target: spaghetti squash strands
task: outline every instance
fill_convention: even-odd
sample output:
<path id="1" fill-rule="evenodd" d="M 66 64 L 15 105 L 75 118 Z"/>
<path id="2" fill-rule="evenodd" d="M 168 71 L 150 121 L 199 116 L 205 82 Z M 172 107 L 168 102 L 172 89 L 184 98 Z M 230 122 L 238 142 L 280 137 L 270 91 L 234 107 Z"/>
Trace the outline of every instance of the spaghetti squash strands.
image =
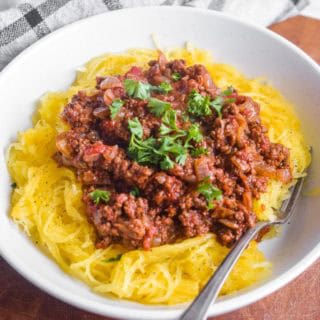
<path id="1" fill-rule="evenodd" d="M 96 292 L 106 295 L 112 294 L 118 297 L 149 304 L 174 304 L 188 301 L 194 298 L 221 262 L 229 249 L 220 245 L 215 236 L 210 234 L 155 248 L 148 251 L 137 250 L 129 251 L 119 246 L 111 246 L 105 249 L 95 249 L 95 231 L 87 219 L 81 198 L 82 194 L 81 186 L 71 170 L 57 166 L 52 156 L 55 152 L 55 136 L 66 129 L 66 125 L 62 123 L 59 114 L 72 96 L 80 90 L 94 91 L 96 76 L 123 74 L 133 66 L 146 67 L 148 61 L 157 57 L 157 50 L 137 49 L 118 55 L 108 54 L 95 58 L 79 71 L 75 82 L 66 92 L 48 93 L 42 98 L 38 109 L 33 118 L 33 128 L 18 135 L 18 141 L 12 144 L 8 151 L 8 167 L 16 187 L 13 191 L 11 201 L 11 218 L 38 244 L 42 250 L 56 261 L 63 270 L 86 283 Z M 269 130 L 269 135 L 272 141 L 282 143 L 291 150 L 291 164 L 295 178 L 299 178 L 310 162 L 310 155 L 300 130 L 300 126 L 290 104 L 273 88 L 261 79 L 249 80 L 231 66 L 213 63 L 209 52 L 188 46 L 188 50 L 180 49 L 165 52 L 168 58 L 186 59 L 187 64 L 205 64 L 217 85 L 224 88 L 232 85 L 242 94 L 250 96 L 260 104 L 262 120 Z M 257 246 L 257 242 L 252 242 L 241 257 L 222 289 L 221 294 L 225 295 L 246 287 L 266 277 L 271 272 L 271 266 Z M 288 187 L 277 181 L 270 181 L 268 193 L 262 194 L 261 199 L 253 204 L 259 219 L 274 219 L 274 211 L 288 195 Z"/>

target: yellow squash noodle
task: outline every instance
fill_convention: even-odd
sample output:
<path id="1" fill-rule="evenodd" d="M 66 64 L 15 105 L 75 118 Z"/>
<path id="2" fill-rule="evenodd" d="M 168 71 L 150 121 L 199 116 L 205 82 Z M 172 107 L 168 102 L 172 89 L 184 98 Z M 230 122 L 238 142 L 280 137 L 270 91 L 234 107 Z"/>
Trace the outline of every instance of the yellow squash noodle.
<path id="1" fill-rule="evenodd" d="M 55 152 L 55 136 L 66 129 L 59 116 L 63 108 L 73 95 L 80 90 L 90 91 L 94 88 L 96 76 L 123 74 L 133 65 L 146 67 L 149 60 L 157 58 L 157 51 L 149 49 L 134 49 L 119 55 L 107 54 L 93 59 L 78 73 L 75 82 L 66 92 L 48 93 L 42 99 L 33 120 L 33 128 L 19 134 L 17 141 L 11 145 L 8 151 L 8 166 L 13 180 L 17 185 L 12 194 L 11 207 L 11 218 L 30 236 L 34 242 L 66 272 L 88 284 L 96 292 L 149 304 L 174 304 L 188 301 L 195 297 L 227 253 L 229 249 L 220 245 L 212 234 L 185 240 L 175 244 L 161 246 L 148 251 L 139 250 L 129 251 L 119 246 L 111 246 L 106 249 L 95 249 L 95 231 L 87 219 L 84 206 L 81 199 L 82 189 L 73 172 L 67 168 L 59 167 L 51 157 Z M 167 59 L 180 58 L 185 59 L 188 65 L 198 63 L 206 65 L 216 84 L 224 89 L 231 84 L 241 93 L 252 97 L 261 105 L 261 116 L 264 124 L 268 127 L 271 140 L 285 145 L 291 150 L 291 164 L 295 178 L 302 174 L 310 161 L 310 155 L 300 130 L 300 126 L 291 106 L 280 93 L 260 79 L 249 80 L 230 65 L 213 63 L 211 56 L 207 51 L 189 48 L 166 51 Z M 229 294 L 253 284 L 266 277 L 270 272 L 271 266 L 259 249 L 256 242 L 252 242 L 242 256 L 223 287 L 221 294 Z M 274 208 L 278 208 L 284 198 L 288 196 L 288 187 L 276 181 L 271 181 L 268 192 L 262 195 L 261 200 L 255 202 L 255 211 L 260 219 L 274 219 Z M 114 261 L 107 260 L 115 257 L 121 258 Z"/>

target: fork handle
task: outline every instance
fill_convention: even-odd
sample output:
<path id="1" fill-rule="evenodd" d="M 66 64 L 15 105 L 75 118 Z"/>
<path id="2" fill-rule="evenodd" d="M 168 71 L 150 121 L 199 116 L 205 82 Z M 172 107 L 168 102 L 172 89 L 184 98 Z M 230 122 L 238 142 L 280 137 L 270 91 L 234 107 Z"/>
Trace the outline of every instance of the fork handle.
<path id="1" fill-rule="evenodd" d="M 215 302 L 216 299 L 221 288 L 236 262 L 237 262 L 240 256 L 249 243 L 260 230 L 266 226 L 271 224 L 268 222 L 258 222 L 255 226 L 247 231 L 230 251 L 223 261 L 212 276 L 200 293 L 178 320 L 205 320 L 206 318 L 207 312 L 211 304 Z"/>

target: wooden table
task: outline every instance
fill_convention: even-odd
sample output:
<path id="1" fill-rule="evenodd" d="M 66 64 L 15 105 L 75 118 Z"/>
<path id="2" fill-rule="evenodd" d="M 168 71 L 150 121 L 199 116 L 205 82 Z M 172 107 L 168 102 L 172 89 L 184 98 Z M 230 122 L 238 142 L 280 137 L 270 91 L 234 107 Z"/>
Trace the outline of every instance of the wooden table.
<path id="1" fill-rule="evenodd" d="M 25 280 L 10 267 L 0 257 L 0 320 L 112 320 L 106 318 L 94 315 L 70 306 L 51 297 L 35 287 Z M 259 301 L 249 306 L 229 314 L 209 319 L 213 320 L 320 320 L 320 259 L 315 264 L 294 281 L 282 289 L 266 298 Z M 287 38 L 299 46 L 320 63 L 320 21 L 313 19 L 298 16 L 272 26 L 271 29 Z"/>

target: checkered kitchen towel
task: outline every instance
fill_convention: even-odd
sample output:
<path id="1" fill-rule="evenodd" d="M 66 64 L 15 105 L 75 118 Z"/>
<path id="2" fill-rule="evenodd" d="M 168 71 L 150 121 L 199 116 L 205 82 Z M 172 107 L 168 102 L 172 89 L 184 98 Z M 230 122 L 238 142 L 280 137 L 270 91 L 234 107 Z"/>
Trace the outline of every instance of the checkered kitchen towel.
<path id="1" fill-rule="evenodd" d="M 86 17 L 107 11 L 130 7 L 154 5 L 182 5 L 202 8 L 206 8 L 225 12 L 251 22 L 266 26 L 274 22 L 295 14 L 308 4 L 308 0 L 0 0 L 0 70 L 21 51 L 40 38 L 57 29 L 67 24 Z"/>

